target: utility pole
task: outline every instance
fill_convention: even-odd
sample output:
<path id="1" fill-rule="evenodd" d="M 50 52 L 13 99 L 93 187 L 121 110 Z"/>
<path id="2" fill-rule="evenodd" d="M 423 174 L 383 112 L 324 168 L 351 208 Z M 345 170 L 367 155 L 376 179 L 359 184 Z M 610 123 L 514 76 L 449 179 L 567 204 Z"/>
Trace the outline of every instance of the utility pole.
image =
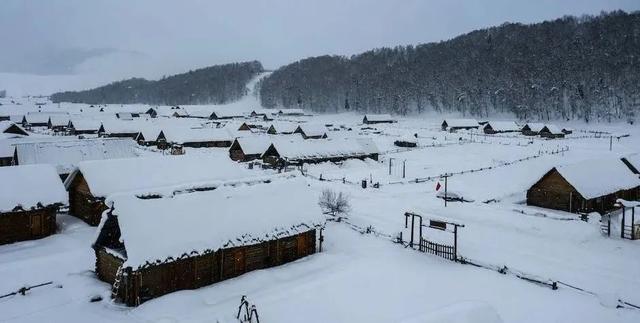
<path id="1" fill-rule="evenodd" d="M 608 150 L 612 151 L 612 142 L 613 136 L 610 136 L 610 143 L 609 147 L 610 149 Z"/>
<path id="2" fill-rule="evenodd" d="M 391 176 L 392 172 L 392 161 L 395 159 L 390 157 L 389 160 L 389 176 Z"/>
<path id="3" fill-rule="evenodd" d="M 447 206 L 448 192 L 448 177 L 452 176 L 446 173 L 440 177 L 444 178 L 444 203 L 445 207 Z"/>
<path id="4" fill-rule="evenodd" d="M 405 178 L 406 172 L 406 160 L 407 159 L 403 160 L 403 176 L 401 177 Z"/>

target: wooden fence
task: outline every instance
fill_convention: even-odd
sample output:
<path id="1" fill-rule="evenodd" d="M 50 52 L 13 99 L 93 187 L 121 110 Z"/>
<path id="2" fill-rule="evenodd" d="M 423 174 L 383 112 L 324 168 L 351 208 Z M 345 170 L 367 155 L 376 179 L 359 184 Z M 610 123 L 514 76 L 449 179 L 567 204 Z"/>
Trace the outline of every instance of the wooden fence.
<path id="1" fill-rule="evenodd" d="M 449 260 L 456 261 L 456 252 L 454 246 L 445 245 L 432 242 L 422 238 L 421 237 L 419 245 L 419 251 L 436 255 Z"/>

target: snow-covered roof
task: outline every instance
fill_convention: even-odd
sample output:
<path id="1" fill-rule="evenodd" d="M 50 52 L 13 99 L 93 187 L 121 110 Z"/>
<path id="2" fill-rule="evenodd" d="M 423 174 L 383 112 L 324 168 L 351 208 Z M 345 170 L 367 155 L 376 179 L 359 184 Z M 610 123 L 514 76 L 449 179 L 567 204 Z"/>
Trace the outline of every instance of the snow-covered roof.
<path id="1" fill-rule="evenodd" d="M 13 126 L 18 127 L 18 128 L 26 133 L 26 131 L 18 124 L 14 122 L 10 121 L 0 121 L 0 133 L 3 133 Z"/>
<path id="2" fill-rule="evenodd" d="M 174 128 L 165 129 L 162 131 L 167 141 L 173 143 L 182 144 L 192 142 L 228 141 L 234 140 L 232 136 L 227 129 L 223 128 L 178 128 L 174 127 Z"/>
<path id="3" fill-rule="evenodd" d="M 301 130 L 305 135 L 310 137 L 319 136 L 323 136 L 327 134 L 327 130 L 325 126 L 323 124 L 319 124 L 301 123 L 300 125 L 299 123 L 297 128 Z"/>
<path id="4" fill-rule="evenodd" d="M 45 113 L 29 113 L 24 115 L 24 118 L 28 124 L 41 124 L 48 123 L 49 118 L 51 114 Z"/>
<path id="5" fill-rule="evenodd" d="M 309 140 L 283 140 L 272 143 L 281 158 L 285 158 L 289 160 L 308 159 L 355 156 L 362 156 L 371 154 L 373 149 L 370 142 L 368 146 L 364 145 L 362 140 L 350 138 L 339 138 L 341 139 Z"/>
<path id="6" fill-rule="evenodd" d="M 545 124 L 543 123 L 527 123 L 525 126 L 529 128 L 530 131 L 536 132 L 540 132 L 545 126 Z"/>
<path id="7" fill-rule="evenodd" d="M 45 206 L 68 203 L 68 195 L 63 186 L 60 178 L 53 167 L 49 165 L 28 165 L 24 166 L 18 166 L 0 167 L 0 212 L 8 212 L 13 210 L 17 207 L 27 210 L 33 208 L 37 208 L 38 204 Z"/>
<path id="8" fill-rule="evenodd" d="M 389 114 L 366 114 L 365 117 L 366 117 L 368 121 L 394 121 L 393 117 Z"/>
<path id="9" fill-rule="evenodd" d="M 618 158 L 608 158 L 604 159 L 598 159 L 588 160 L 577 163 L 556 167 L 556 169 L 565 180 L 571 185 L 586 199 L 590 199 L 629 189 L 635 188 L 640 186 L 640 178 L 635 174 Z"/>
<path id="10" fill-rule="evenodd" d="M 270 127 L 272 126 L 278 134 L 279 133 L 291 133 L 295 131 L 300 124 L 299 123 L 291 122 L 273 122 L 275 123 L 271 123 Z"/>
<path id="11" fill-rule="evenodd" d="M 240 146 L 245 155 L 253 155 L 258 154 L 262 155 L 273 141 L 271 137 L 267 136 L 251 136 L 247 137 L 236 138 L 236 141 Z"/>
<path id="12" fill-rule="evenodd" d="M 67 126 L 69 122 L 70 118 L 69 115 L 52 115 L 49 117 L 49 121 L 51 124 L 51 126 L 56 127 Z"/>
<path id="13" fill-rule="evenodd" d="M 285 115 L 304 115 L 304 110 L 302 109 L 279 109 L 278 112 L 278 114 Z"/>
<path id="14" fill-rule="evenodd" d="M 130 139 L 103 138 L 99 139 L 60 140 L 37 142 L 19 143 L 15 144 L 19 165 L 42 164 L 49 164 L 55 167 L 59 174 L 66 174 L 71 172 L 79 162 L 89 160 L 98 160 L 136 157 L 137 154 L 134 141 Z"/>
<path id="15" fill-rule="evenodd" d="M 234 110 L 228 109 L 215 109 L 211 111 L 210 115 L 216 114 L 214 115 L 218 117 L 219 118 L 233 118 L 242 117 L 243 113 Z"/>
<path id="16" fill-rule="evenodd" d="M 410 143 L 414 143 L 417 144 L 417 138 L 413 135 L 409 134 L 405 134 L 397 139 L 397 141 L 402 142 Z"/>
<path id="17" fill-rule="evenodd" d="M 110 120 L 106 120 L 101 123 L 104 129 L 105 133 L 109 134 L 114 133 L 137 133 L 145 126 L 143 121 L 134 120 L 136 121 L 130 121 L 115 119 Z"/>
<path id="18" fill-rule="evenodd" d="M 558 127 L 554 125 L 548 125 L 550 124 L 546 125 L 543 127 L 547 129 L 549 133 L 554 134 L 563 134 L 562 130 Z"/>
<path id="19" fill-rule="evenodd" d="M 121 120 L 133 120 L 133 113 L 129 112 L 119 112 L 117 113 L 116 114 L 117 118 Z"/>
<path id="20" fill-rule="evenodd" d="M 484 126 L 486 127 L 490 126 L 494 131 L 520 131 L 521 127 L 517 125 L 514 121 L 491 121 Z"/>
<path id="21" fill-rule="evenodd" d="M 451 128 L 464 128 L 475 127 L 479 127 L 479 124 L 477 120 L 473 119 L 445 119 L 442 123 L 446 122 L 447 126 Z"/>
<path id="22" fill-rule="evenodd" d="M 69 126 L 72 126 L 74 130 L 81 131 L 97 131 L 100 127 L 102 123 L 98 120 L 88 119 L 71 119 L 69 122 Z"/>
<path id="23" fill-rule="evenodd" d="M 118 195 L 108 198 L 114 208 L 112 214 L 117 216 L 122 240 L 125 246 L 127 257 L 124 266 L 136 268 L 148 262 L 163 261 L 170 257 L 176 258 L 185 253 L 213 251 L 226 247 L 246 245 L 288 236 L 309 230 L 323 224 L 324 217 L 317 203 L 317 197 L 302 178 L 291 180 L 279 180 L 269 184 L 261 184 L 237 187 L 221 187 L 212 191 L 190 193 L 177 195 L 171 198 L 141 199 L 131 195 Z"/>
<path id="24" fill-rule="evenodd" d="M 227 156 L 197 155 L 183 155 L 179 156 L 160 156 L 80 162 L 74 171 L 65 182 L 65 186 L 68 188 L 77 172 L 81 172 L 88 184 L 92 194 L 97 197 L 105 197 L 114 193 L 149 190 L 157 188 L 217 181 L 233 180 L 250 177 L 251 173 L 243 167 L 234 162 Z"/>

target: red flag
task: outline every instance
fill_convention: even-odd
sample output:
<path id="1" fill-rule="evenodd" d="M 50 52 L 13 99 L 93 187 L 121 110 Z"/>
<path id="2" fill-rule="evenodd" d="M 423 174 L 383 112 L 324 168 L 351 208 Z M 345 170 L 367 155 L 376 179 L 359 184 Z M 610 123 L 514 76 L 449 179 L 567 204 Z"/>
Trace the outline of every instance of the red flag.
<path id="1" fill-rule="evenodd" d="M 442 187 L 441 186 L 440 182 L 437 182 L 436 189 L 436 191 L 440 191 L 438 190 Z"/>

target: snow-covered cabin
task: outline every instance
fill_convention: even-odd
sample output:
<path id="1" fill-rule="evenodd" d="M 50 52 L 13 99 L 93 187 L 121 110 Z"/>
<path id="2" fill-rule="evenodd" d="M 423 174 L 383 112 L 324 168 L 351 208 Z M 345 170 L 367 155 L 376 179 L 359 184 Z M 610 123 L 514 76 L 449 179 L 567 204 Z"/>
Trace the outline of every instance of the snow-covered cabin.
<path id="1" fill-rule="evenodd" d="M 479 122 L 474 119 L 446 119 L 442 122 L 441 127 L 442 131 L 446 131 L 453 132 L 460 130 L 479 129 Z"/>
<path id="2" fill-rule="evenodd" d="M 294 131 L 294 133 L 300 133 L 304 139 L 327 139 L 327 128 L 322 124 L 318 124 L 300 123 Z"/>
<path id="3" fill-rule="evenodd" d="M 290 122 L 275 122 L 271 124 L 267 130 L 267 133 L 275 135 L 276 134 L 291 134 L 295 132 L 299 124 L 300 123 Z"/>
<path id="4" fill-rule="evenodd" d="M 229 155 L 232 160 L 245 162 L 253 160 L 258 159 L 263 155 L 272 142 L 272 138 L 268 136 L 250 136 L 248 137 L 236 138 L 232 144 L 229 150 Z"/>
<path id="5" fill-rule="evenodd" d="M 285 116 L 303 116 L 305 113 L 303 109 L 279 109 L 277 113 L 278 115 Z"/>
<path id="6" fill-rule="evenodd" d="M 50 129 L 56 131 L 65 131 L 67 128 L 70 120 L 70 116 L 68 115 L 50 115 L 49 118 L 47 126 Z"/>
<path id="7" fill-rule="evenodd" d="M 521 128 L 518 124 L 513 121 L 491 121 L 484 125 L 483 132 L 487 134 L 505 133 L 516 132 L 520 132 Z"/>
<path id="8" fill-rule="evenodd" d="M 369 158 L 377 160 L 378 156 L 377 149 L 372 141 L 367 141 L 363 139 L 345 138 L 338 139 L 314 140 L 282 140 L 272 143 L 262 156 L 263 161 L 275 166 L 290 165 L 297 165 L 305 163 L 316 163 L 328 161 L 336 162 L 354 158 L 361 159 Z"/>
<path id="9" fill-rule="evenodd" d="M 545 127 L 545 123 L 526 123 L 522 128 L 522 134 L 528 136 L 535 136 L 539 134 L 541 130 Z"/>
<path id="10" fill-rule="evenodd" d="M 28 165 L 21 166 L 0 167 L 0 245 L 20 241 L 37 239 L 56 233 L 56 212 L 60 206 L 68 204 L 66 192 L 54 168 L 49 165 Z"/>
<path id="11" fill-rule="evenodd" d="M 25 128 L 36 127 L 47 127 L 50 115 L 47 113 L 42 113 L 35 112 L 31 113 L 28 113 L 23 116 L 22 122 L 22 126 L 27 127 Z"/>
<path id="12" fill-rule="evenodd" d="M 410 148 L 417 147 L 418 142 L 416 136 L 414 135 L 407 135 L 409 134 L 402 136 L 396 140 L 394 141 L 394 145 L 400 147 Z"/>
<path id="13" fill-rule="evenodd" d="M 366 114 L 363 118 L 363 124 L 367 124 L 388 123 L 393 123 L 397 121 L 390 115 L 388 114 Z"/>
<path id="14" fill-rule="evenodd" d="M 102 125 L 101 121 L 97 120 L 89 119 L 70 119 L 67 127 L 70 134 L 75 135 L 93 134 L 97 134 Z"/>
<path id="15" fill-rule="evenodd" d="M 136 306 L 146 301 L 175 291 L 199 288 L 259 269 L 273 267 L 316 253 L 316 230 L 324 224 L 324 217 L 317 203 L 317 197 L 303 179 L 277 181 L 267 184 L 244 185 L 240 187 L 222 187 L 213 191 L 195 192 L 166 197 L 142 199 L 132 195 L 117 195 L 110 198 L 108 202 L 112 207 L 106 211 L 98 229 L 98 235 L 93 245 L 96 257 L 96 273 L 100 279 L 115 286 L 115 299 L 129 306 Z"/>
<path id="16" fill-rule="evenodd" d="M 223 181 L 241 179 L 252 175 L 242 166 L 238 165 L 225 156 L 182 155 L 184 156 L 159 156 L 80 162 L 74 170 L 65 181 L 65 186 L 69 192 L 70 208 L 70 213 L 92 225 L 98 225 L 102 212 L 106 207 L 103 200 L 114 193 L 140 191 L 152 192 L 170 187 L 182 186 L 186 189 L 197 187 L 214 187 Z"/>
<path id="17" fill-rule="evenodd" d="M 0 133 L 16 135 L 26 136 L 30 135 L 22 127 L 15 123 L 10 121 L 0 121 Z"/>
<path id="18" fill-rule="evenodd" d="M 140 113 L 134 112 L 118 112 L 114 115 L 116 115 L 116 118 L 125 121 L 130 121 L 135 119 L 133 118 L 138 118 L 140 117 Z"/>
<path id="19" fill-rule="evenodd" d="M 563 138 L 565 137 L 565 133 L 558 127 L 554 125 L 551 125 L 547 124 L 539 131 L 539 135 L 542 137 L 547 138 Z"/>
<path id="20" fill-rule="evenodd" d="M 277 110 L 267 109 L 255 109 L 251 111 L 250 116 L 253 117 L 261 117 L 273 114 L 273 113 L 277 113 Z"/>
<path id="21" fill-rule="evenodd" d="M 627 200 L 637 200 L 640 196 L 640 178 L 635 174 L 618 158 L 607 158 L 603 159 L 588 160 L 577 163 L 555 167 L 543 175 L 527 192 L 527 204 L 531 205 L 577 213 L 587 213 L 595 211 L 603 213 L 613 209 L 616 199 L 621 198 Z"/>
<path id="22" fill-rule="evenodd" d="M 116 120 L 109 120 L 103 121 L 98 131 L 99 136 L 122 138 L 129 138 L 133 139 L 137 136 L 140 131 L 144 126 L 142 122 L 136 121 L 123 121 L 115 119 Z"/>
<path id="23" fill-rule="evenodd" d="M 158 148 L 164 149 L 168 148 L 172 145 L 181 145 L 185 147 L 199 148 L 204 147 L 230 147 L 233 140 L 233 138 L 227 129 L 223 128 L 169 128 L 161 131 L 156 140 Z"/>
<path id="24" fill-rule="evenodd" d="M 242 113 L 238 112 L 228 109 L 216 109 L 218 110 L 214 110 L 210 113 L 208 118 L 212 120 L 222 120 L 229 119 L 242 118 L 244 117 Z"/>
<path id="25" fill-rule="evenodd" d="M 92 160 L 99 160 L 138 157 L 134 141 L 128 139 L 102 138 L 98 139 L 81 139 L 40 141 L 16 143 L 13 161 L 15 165 L 48 164 L 54 166 L 57 172 L 63 180 L 68 176 L 81 161 Z"/>
<path id="26" fill-rule="evenodd" d="M 159 136 L 162 131 L 159 126 L 150 125 L 141 128 L 139 132 L 134 139 L 139 145 L 148 146 L 157 146 L 157 140 Z"/>

